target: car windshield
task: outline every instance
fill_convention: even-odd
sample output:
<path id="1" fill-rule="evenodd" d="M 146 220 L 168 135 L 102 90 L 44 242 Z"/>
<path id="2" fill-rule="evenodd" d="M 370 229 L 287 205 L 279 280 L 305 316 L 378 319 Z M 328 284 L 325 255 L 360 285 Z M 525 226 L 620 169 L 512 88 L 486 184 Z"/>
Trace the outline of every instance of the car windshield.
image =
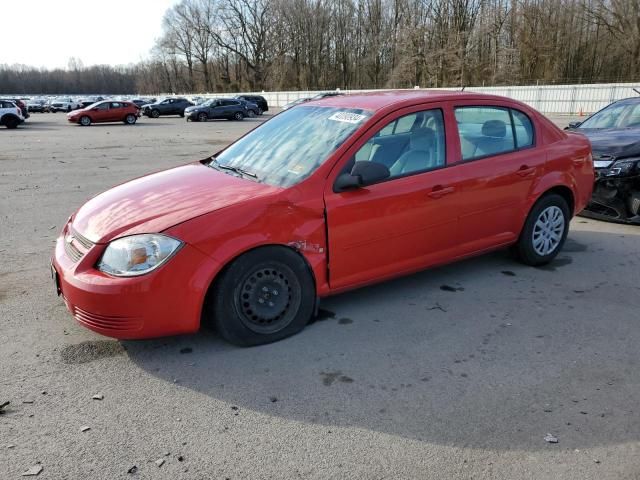
<path id="1" fill-rule="evenodd" d="M 289 187 L 309 177 L 372 113 L 359 109 L 332 108 L 326 107 L 301 107 L 283 112 L 249 133 L 221 153 L 212 161 L 211 166 L 230 167 L 256 176 L 258 181 L 276 186 Z"/>
<path id="2" fill-rule="evenodd" d="M 216 102 L 216 99 L 209 99 L 211 100 L 207 100 L 200 104 L 200 105 L 204 106 L 209 107 L 213 106 Z"/>
<path id="3" fill-rule="evenodd" d="M 592 129 L 615 128 L 621 128 L 640 127 L 640 102 L 619 102 L 611 105 L 598 112 L 583 122 L 578 128 Z"/>

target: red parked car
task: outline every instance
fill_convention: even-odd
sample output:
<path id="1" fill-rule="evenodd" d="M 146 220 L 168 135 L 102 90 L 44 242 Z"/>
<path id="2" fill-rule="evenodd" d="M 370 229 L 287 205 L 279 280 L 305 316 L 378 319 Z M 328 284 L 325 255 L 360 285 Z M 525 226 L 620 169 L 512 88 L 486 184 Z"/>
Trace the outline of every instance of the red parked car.
<path id="1" fill-rule="evenodd" d="M 512 245 L 523 262 L 532 266 L 550 262 L 563 247 L 571 217 L 582 209 L 590 198 L 594 177 L 589 140 L 579 134 L 565 133 L 527 105 L 504 98 L 471 93 L 406 91 L 343 96 L 303 104 L 274 117 L 210 158 L 133 180 L 94 197 L 72 215 L 58 238 L 51 266 L 58 290 L 77 321 L 96 332 L 118 338 L 142 338 L 195 332 L 203 321 L 211 320 L 225 339 L 239 345 L 255 345 L 275 341 L 300 331 L 315 313 L 321 297 Z"/>
<path id="2" fill-rule="evenodd" d="M 140 116 L 140 107 L 131 102 L 123 101 L 100 101 L 81 109 L 75 110 L 67 114 L 67 118 L 69 122 L 79 124 L 83 126 L 88 126 L 93 123 L 122 122 L 128 125 L 134 125 Z"/>

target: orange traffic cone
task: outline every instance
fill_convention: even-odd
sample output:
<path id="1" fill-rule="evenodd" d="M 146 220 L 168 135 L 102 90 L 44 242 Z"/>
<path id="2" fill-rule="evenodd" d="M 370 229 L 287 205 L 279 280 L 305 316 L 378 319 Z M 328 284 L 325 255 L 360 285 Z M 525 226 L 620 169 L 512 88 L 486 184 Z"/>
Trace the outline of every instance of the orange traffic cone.
<path id="1" fill-rule="evenodd" d="M 580 108 L 579 115 L 580 117 L 584 116 L 584 113 L 582 108 Z"/>

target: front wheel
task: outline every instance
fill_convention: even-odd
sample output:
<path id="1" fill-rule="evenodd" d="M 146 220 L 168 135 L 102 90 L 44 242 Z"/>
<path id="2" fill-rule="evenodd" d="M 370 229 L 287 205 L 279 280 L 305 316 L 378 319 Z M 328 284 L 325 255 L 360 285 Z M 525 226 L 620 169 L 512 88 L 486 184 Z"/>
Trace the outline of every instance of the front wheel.
<path id="1" fill-rule="evenodd" d="M 547 264 L 553 260 L 561 250 L 568 233 L 570 217 L 570 212 L 566 201 L 562 196 L 555 194 L 547 194 L 534 205 L 528 216 L 515 249 L 520 260 L 527 265 L 536 266 Z"/>
<path id="2" fill-rule="evenodd" d="M 160 113 L 159 110 L 155 109 L 154 108 L 151 112 L 151 117 L 156 119 L 160 117 Z"/>
<path id="3" fill-rule="evenodd" d="M 205 122 L 208 120 L 208 116 L 206 113 L 202 112 L 198 114 L 197 118 L 199 122 Z"/>
<path id="4" fill-rule="evenodd" d="M 255 118 L 257 116 L 256 112 L 252 110 L 248 110 L 247 112 L 247 116 L 250 118 Z"/>
<path id="5" fill-rule="evenodd" d="M 91 125 L 91 121 L 90 117 L 86 116 L 82 116 L 79 123 L 83 126 L 87 126 Z"/>
<path id="6" fill-rule="evenodd" d="M 285 338 L 301 331 L 311 318 L 315 304 L 315 291 L 314 282 L 309 269 L 302 257 L 297 253 L 285 247 L 264 247 L 249 252 L 236 259 L 221 275 L 211 293 L 207 308 L 213 316 L 214 323 L 220 335 L 229 342 L 239 346 L 251 346 L 269 343 Z"/>
<path id="7" fill-rule="evenodd" d="M 136 116 L 132 114 L 128 114 L 125 118 L 124 123 L 128 125 L 133 125 L 136 123 L 137 119 L 137 117 Z"/>
<path id="8" fill-rule="evenodd" d="M 244 119 L 244 116 L 242 112 L 236 112 L 233 116 L 234 119 L 239 121 Z"/>

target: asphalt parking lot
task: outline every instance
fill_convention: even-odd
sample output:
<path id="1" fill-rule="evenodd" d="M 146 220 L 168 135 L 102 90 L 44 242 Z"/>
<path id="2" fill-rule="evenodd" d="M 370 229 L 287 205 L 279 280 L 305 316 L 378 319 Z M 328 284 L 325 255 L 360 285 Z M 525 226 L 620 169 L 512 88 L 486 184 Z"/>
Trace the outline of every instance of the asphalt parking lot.
<path id="1" fill-rule="evenodd" d="M 54 240 L 69 215 L 91 196 L 133 177 L 206 157 L 263 120 L 187 122 L 180 118 L 142 119 L 137 125 L 105 124 L 85 128 L 67 124 L 63 114 L 35 114 L 22 129 L 0 131 L 0 404 L 11 401 L 0 416 L 0 479 L 13 479 L 40 463 L 43 479 L 118 478 L 188 479 L 310 478 L 523 479 L 640 479 L 640 228 L 575 218 L 564 250 L 552 264 L 539 269 L 522 266 L 502 251 L 324 300 L 320 317 L 299 335 L 271 345 L 242 350 L 224 343 L 212 332 L 147 341 L 117 341 L 101 337 L 76 324 L 54 292 L 48 264 Z M 555 445 L 544 440 L 548 432 L 559 439 Z"/>

